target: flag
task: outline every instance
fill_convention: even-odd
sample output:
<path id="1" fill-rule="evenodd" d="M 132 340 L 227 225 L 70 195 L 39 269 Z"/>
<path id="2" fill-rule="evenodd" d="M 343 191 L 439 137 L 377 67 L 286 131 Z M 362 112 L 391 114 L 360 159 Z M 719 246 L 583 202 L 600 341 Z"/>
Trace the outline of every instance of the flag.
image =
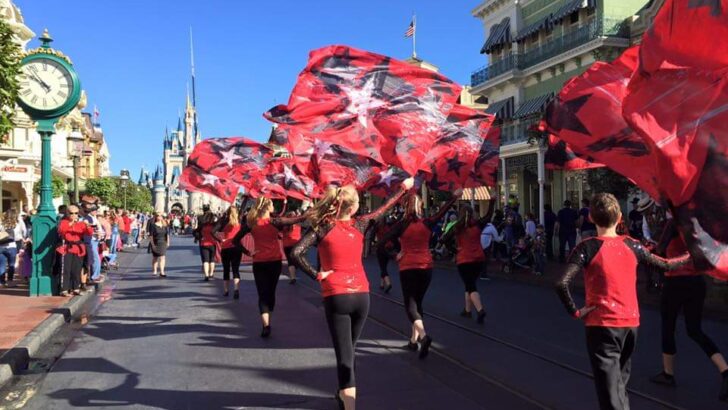
<path id="1" fill-rule="evenodd" d="M 264 115 L 270 121 L 297 127 L 299 133 L 315 139 L 338 145 L 357 155 L 368 157 L 379 163 L 398 167 L 411 174 L 426 168 L 424 160 L 461 92 L 461 87 L 439 74 L 384 56 L 345 46 L 329 46 L 311 52 L 307 66 L 300 75 L 287 104 L 274 107 Z"/>
<path id="2" fill-rule="evenodd" d="M 405 38 L 410 38 L 414 36 L 416 29 L 416 27 L 414 19 L 413 19 L 410 24 L 408 28 L 405 33 Z"/>
<path id="3" fill-rule="evenodd" d="M 622 115 L 623 104 L 631 77 L 637 69 L 639 45 L 626 51 L 612 63 L 596 62 L 584 74 L 569 81 L 547 108 L 545 116 L 546 131 L 554 135 L 560 140 L 564 141 L 577 157 L 603 164 L 632 181 L 653 198 L 660 197 L 657 189 L 656 164 L 654 156 L 644 141 L 630 126 Z"/>
<path id="4" fill-rule="evenodd" d="M 93 120 L 94 125 L 99 124 L 100 112 L 97 107 L 98 106 L 94 105 L 93 113 L 93 117 L 94 121 Z"/>

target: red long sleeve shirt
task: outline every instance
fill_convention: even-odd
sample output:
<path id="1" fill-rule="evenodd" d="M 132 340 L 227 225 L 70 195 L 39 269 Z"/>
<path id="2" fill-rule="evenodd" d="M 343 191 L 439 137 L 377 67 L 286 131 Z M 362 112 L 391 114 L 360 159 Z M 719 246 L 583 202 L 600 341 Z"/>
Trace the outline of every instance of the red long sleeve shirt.
<path id="1" fill-rule="evenodd" d="M 301 240 L 302 236 L 302 231 L 300 225 L 293 225 L 283 231 L 283 245 L 285 248 L 292 247 Z"/>
<path id="2" fill-rule="evenodd" d="M 83 241 L 84 235 L 93 235 L 94 231 L 93 227 L 90 226 L 83 222 L 78 221 L 73 223 L 68 219 L 63 219 L 58 228 L 58 233 L 65 243 L 57 248 L 57 252 L 61 254 L 70 253 L 82 257 L 86 255 L 86 249 Z"/>

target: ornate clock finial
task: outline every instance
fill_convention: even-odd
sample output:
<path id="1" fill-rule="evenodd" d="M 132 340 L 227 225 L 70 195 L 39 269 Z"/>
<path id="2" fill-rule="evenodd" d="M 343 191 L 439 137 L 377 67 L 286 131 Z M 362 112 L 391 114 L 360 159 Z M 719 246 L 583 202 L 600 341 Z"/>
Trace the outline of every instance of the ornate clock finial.
<path id="1" fill-rule="evenodd" d="M 40 38 L 41 43 L 42 41 L 42 46 L 40 47 L 46 48 L 50 48 L 50 43 L 54 41 L 53 40 L 50 35 L 47 28 L 46 28 Z"/>

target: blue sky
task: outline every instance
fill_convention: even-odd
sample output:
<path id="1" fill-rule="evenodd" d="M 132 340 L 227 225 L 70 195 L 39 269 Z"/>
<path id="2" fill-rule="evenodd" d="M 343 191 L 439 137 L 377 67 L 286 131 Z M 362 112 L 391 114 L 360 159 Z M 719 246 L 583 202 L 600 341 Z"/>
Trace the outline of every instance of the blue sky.
<path id="1" fill-rule="evenodd" d="M 54 45 L 72 58 L 89 98 L 89 111 L 96 103 L 101 113 L 101 122 L 112 154 L 111 165 L 114 174 L 127 167 L 137 179 L 141 165 L 151 169 L 161 162 L 163 133 L 166 125 L 176 128 L 178 111 L 184 109 L 186 86 L 190 77 L 189 28 L 194 32 L 198 112 L 203 137 L 244 136 L 258 140 L 267 139 L 271 126 L 261 115 L 274 104 L 286 103 L 299 71 L 305 66 L 309 50 L 332 44 L 345 44 L 403 59 L 412 53 L 411 41 L 403 37 L 414 10 L 418 21 L 417 44 L 418 56 L 440 67 L 442 73 L 461 84 L 468 84 L 471 72 L 487 62 L 479 52 L 485 35 L 481 22 L 469 15 L 479 0 L 379 0 L 357 1 L 333 0 L 206 0 L 13 0 L 23 12 L 27 25 L 39 36 L 46 27 L 56 41 Z M 38 43 L 35 39 L 29 46 L 36 47 Z"/>

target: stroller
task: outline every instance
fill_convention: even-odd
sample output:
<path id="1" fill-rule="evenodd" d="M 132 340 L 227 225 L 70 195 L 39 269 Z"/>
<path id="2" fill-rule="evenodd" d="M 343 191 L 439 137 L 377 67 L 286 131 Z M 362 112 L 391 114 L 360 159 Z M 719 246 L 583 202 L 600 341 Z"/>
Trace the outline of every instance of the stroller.
<path id="1" fill-rule="evenodd" d="M 117 271 L 119 268 L 117 257 L 117 253 L 112 253 L 109 248 L 105 242 L 101 242 L 99 245 L 99 250 L 101 258 L 101 268 L 103 272 L 107 272 L 112 269 Z"/>
<path id="2" fill-rule="evenodd" d="M 508 259 L 503 263 L 502 270 L 505 273 L 513 273 L 518 268 L 530 270 L 534 268 L 535 262 L 533 254 L 533 241 L 527 237 L 521 237 L 518 241 L 509 251 Z"/>

